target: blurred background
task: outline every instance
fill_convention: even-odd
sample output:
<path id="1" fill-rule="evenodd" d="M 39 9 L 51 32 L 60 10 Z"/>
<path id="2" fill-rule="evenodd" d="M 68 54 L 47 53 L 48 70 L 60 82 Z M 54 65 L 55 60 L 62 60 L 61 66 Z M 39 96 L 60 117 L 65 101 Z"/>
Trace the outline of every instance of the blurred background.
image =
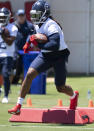
<path id="1" fill-rule="evenodd" d="M 68 45 L 71 52 L 71 54 L 69 60 L 68 68 L 68 72 L 71 73 L 87 74 L 94 73 L 94 35 L 93 37 L 94 33 L 94 0 L 46 0 L 50 3 L 52 11 L 53 16 L 59 21 L 63 28 L 64 33 L 65 37 L 65 40 Z M 17 10 L 21 8 L 21 9 L 25 9 L 28 20 L 29 18 L 29 11 L 31 8 L 31 6 L 34 1 L 30 0 L 9 0 L 11 7 L 11 11 L 13 12 L 13 16 Z M 0 0 L 0 2 L 6 2 L 6 0 Z"/>
<path id="2" fill-rule="evenodd" d="M 64 33 L 65 38 L 65 42 L 66 42 L 70 50 L 71 54 L 69 58 L 69 62 L 67 65 L 69 75 L 70 74 L 74 74 L 74 76 L 70 75 L 67 79 L 67 83 L 72 86 L 74 90 L 79 90 L 80 95 L 79 100 L 79 106 L 83 107 L 87 107 L 88 106 L 88 102 L 89 98 L 94 100 L 94 76 L 89 76 L 94 73 L 94 22 L 94 0 L 47 0 L 51 6 L 51 10 L 52 14 L 57 21 L 62 25 Z M 64 105 L 69 106 L 69 98 L 66 96 L 59 93 L 55 90 L 54 79 L 52 74 L 51 73 L 51 78 L 47 78 L 47 82 L 46 81 L 46 74 L 41 74 L 35 81 L 29 93 L 32 94 L 46 94 L 46 96 L 42 95 L 32 95 L 33 103 L 34 107 L 38 107 L 45 108 L 43 107 L 49 108 L 57 105 L 57 101 L 58 99 L 62 99 Z M 11 81 L 12 86 L 10 90 L 10 93 L 9 104 L 5 105 L 4 104 L 2 109 L 1 107 L 0 110 L 0 123 L 9 125 L 9 124 L 8 120 L 10 116 L 7 114 L 7 110 L 15 104 L 17 98 L 19 93 L 20 87 L 21 82 L 22 84 L 23 78 L 23 71 L 20 73 L 22 73 L 20 77 L 17 82 L 12 82 L 13 78 L 12 77 L 10 83 Z M 0 8 L 5 7 L 7 7 L 12 13 L 12 18 L 11 22 L 15 22 L 15 15 L 18 9 L 24 9 L 26 13 L 27 20 L 31 21 L 30 20 L 30 15 L 29 13 L 35 0 L 0 0 Z M 3 83 L 2 76 L 0 76 L 0 86 L 2 87 Z M 27 96 L 24 103 L 24 107 L 26 106 L 28 95 Z M 26 71 L 24 71 L 24 75 L 25 74 L 29 65 L 27 66 L 27 62 L 23 62 L 26 63 Z M 1 93 L 0 102 L 0 106 L 2 107 L 1 102 L 1 98 L 2 100 L 3 96 Z M 11 129 L 6 126 L 5 125 L 6 130 L 10 130 Z M 30 64 L 31 61 L 28 56 L 27 58 Z M 53 73 L 52 69 L 49 71 L 49 75 L 51 71 Z M 16 75 L 14 71 L 12 75 Z M 21 124 L 17 124 L 19 125 L 17 129 L 18 129 Z M 94 128 L 94 124 L 93 123 L 92 127 Z M 85 129 L 86 131 L 86 127 L 84 125 Z M 0 128 L 1 130 L 5 130 L 1 128 Z M 47 88 L 46 89 L 46 84 L 47 84 Z M 65 126 L 64 124 L 64 128 L 66 128 Z M 19 70 L 19 65 L 18 68 Z M 70 131 L 70 126 L 69 129 Z M 31 122 L 30 125 L 31 126 Z M 30 128 L 31 131 L 31 127 Z"/>

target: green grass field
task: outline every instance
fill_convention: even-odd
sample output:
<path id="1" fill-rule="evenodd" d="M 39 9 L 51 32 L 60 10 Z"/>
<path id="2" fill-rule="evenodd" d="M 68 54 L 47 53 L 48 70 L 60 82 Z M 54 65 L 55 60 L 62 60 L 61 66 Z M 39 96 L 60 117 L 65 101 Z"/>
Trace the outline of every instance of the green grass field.
<path id="1" fill-rule="evenodd" d="M 8 119 L 12 116 L 7 113 L 8 108 L 9 109 L 12 108 L 15 104 L 19 93 L 20 87 L 21 86 L 11 86 L 12 94 L 10 94 L 9 99 L 9 104 L 1 104 L 1 99 L 2 101 L 3 93 L 2 96 L 0 98 L 0 131 L 34 131 L 53 131 L 87 131 L 94 130 L 94 124 L 86 125 L 82 126 L 68 125 L 50 124 L 44 124 L 20 123 L 12 123 L 8 122 Z M 45 108 L 49 108 L 54 106 L 57 105 L 57 101 L 58 99 L 62 99 L 63 101 L 63 105 L 65 106 L 69 106 L 69 97 L 65 95 L 61 94 L 59 94 L 56 90 L 54 85 L 53 82 L 47 82 L 47 95 L 32 95 L 31 97 L 33 105 L 33 107 Z M 94 77 L 69 77 L 67 80 L 67 84 L 71 85 L 72 86 L 74 90 L 79 90 L 80 94 L 79 99 L 79 106 L 83 107 L 87 107 L 88 106 L 88 102 L 87 95 L 88 89 L 91 90 L 92 94 L 92 98 L 94 101 Z M 24 104 L 26 103 L 26 99 L 25 98 Z"/>

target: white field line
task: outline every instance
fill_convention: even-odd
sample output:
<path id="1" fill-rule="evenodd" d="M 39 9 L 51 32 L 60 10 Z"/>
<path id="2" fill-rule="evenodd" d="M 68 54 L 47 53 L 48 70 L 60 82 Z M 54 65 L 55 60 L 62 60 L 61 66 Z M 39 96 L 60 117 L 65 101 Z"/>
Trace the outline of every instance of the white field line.
<path id="1" fill-rule="evenodd" d="M 14 125 L 0 125 L 0 127 L 7 127 L 20 128 L 46 128 L 55 129 L 53 128 L 58 129 L 66 129 L 64 128 L 69 129 L 82 130 L 94 130 L 94 128 L 85 128 L 77 127 L 73 126 L 75 127 L 71 127 L 59 126 L 30 126 L 18 125 L 20 126 L 16 125 L 18 126 Z"/>

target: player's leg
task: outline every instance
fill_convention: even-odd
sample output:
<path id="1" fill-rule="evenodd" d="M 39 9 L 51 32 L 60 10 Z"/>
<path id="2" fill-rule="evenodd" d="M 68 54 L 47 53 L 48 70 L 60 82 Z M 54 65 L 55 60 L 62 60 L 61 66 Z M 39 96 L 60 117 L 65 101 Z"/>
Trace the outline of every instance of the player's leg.
<path id="1" fill-rule="evenodd" d="M 25 97 L 28 92 L 29 94 L 30 86 L 32 83 L 32 81 L 38 74 L 37 70 L 31 67 L 30 67 L 24 80 L 22 84 L 22 86 L 20 96 L 21 98 L 25 98 Z"/>
<path id="2" fill-rule="evenodd" d="M 0 77 L 0 82 L 1 80 L 0 85 L 0 96 L 2 92 L 2 86 L 1 88 L 2 84 L 2 76 L 1 76 Z M 0 57 L 0 76 L 1 74 L 2 66 L 2 59 Z"/>
<path id="3" fill-rule="evenodd" d="M 19 114 L 20 113 L 20 109 L 24 99 L 27 93 L 29 92 L 30 86 L 32 84 L 32 80 L 40 73 L 45 71 L 51 67 L 51 64 L 47 61 L 45 59 L 42 53 L 40 53 L 36 59 L 32 62 L 30 67 L 28 71 L 24 81 L 23 81 L 21 90 L 20 95 L 19 99 L 18 97 L 17 105 L 12 109 L 7 111 L 10 113 L 13 114 Z"/>
<path id="4" fill-rule="evenodd" d="M 2 103 L 8 103 L 8 96 L 10 88 L 10 78 L 12 67 L 12 57 L 7 57 L 3 59 L 2 66 L 2 72 L 4 83 L 4 98 L 2 99 Z"/>
<path id="5" fill-rule="evenodd" d="M 20 78 L 20 76 L 23 72 L 23 64 L 22 57 L 23 56 L 19 55 L 16 61 L 16 68 L 15 66 L 16 70 L 16 73 L 12 81 L 13 84 L 17 84 Z"/>
<path id="6" fill-rule="evenodd" d="M 66 67 L 66 63 L 65 59 L 61 58 L 63 59 L 58 60 L 54 65 L 55 75 L 55 81 L 56 87 L 58 92 L 63 93 L 69 96 L 70 96 L 70 109 L 76 109 L 78 97 L 78 92 L 74 92 L 72 88 L 70 88 L 72 87 L 65 84 L 66 82 L 66 73 L 67 75 Z"/>
<path id="7" fill-rule="evenodd" d="M 20 110 L 23 103 L 24 99 L 26 95 L 29 91 L 30 90 L 30 86 L 32 83 L 32 81 L 38 74 L 37 70 L 31 67 L 28 69 L 28 70 L 27 74 L 22 84 L 22 86 L 19 97 L 18 98 L 16 106 L 12 109 L 8 110 L 8 113 L 17 115 L 20 114 Z"/>
<path id="8" fill-rule="evenodd" d="M 68 94 L 66 95 L 73 96 L 74 93 L 72 88 L 70 87 L 72 86 L 69 86 L 65 85 L 66 81 L 66 76 L 67 74 L 66 67 L 65 63 L 66 65 L 65 60 L 61 60 L 63 59 L 59 60 L 54 64 L 55 77 L 55 81 L 56 87 L 58 92 Z"/>
<path id="9" fill-rule="evenodd" d="M 40 53 L 40 55 L 32 62 L 30 67 L 24 80 L 22 84 L 22 86 L 20 96 L 21 98 L 25 98 L 26 94 L 28 93 L 30 89 L 30 85 L 32 84 L 32 80 L 39 74 L 42 72 L 46 71 L 47 69 L 51 67 L 51 64 L 45 60 L 45 59 L 42 53 Z"/>

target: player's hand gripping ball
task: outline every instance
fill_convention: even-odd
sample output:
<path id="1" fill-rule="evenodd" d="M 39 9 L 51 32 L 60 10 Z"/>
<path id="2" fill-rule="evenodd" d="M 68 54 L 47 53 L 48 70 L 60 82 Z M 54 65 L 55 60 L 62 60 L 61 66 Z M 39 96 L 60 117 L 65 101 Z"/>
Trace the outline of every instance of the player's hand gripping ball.
<path id="1" fill-rule="evenodd" d="M 43 44 L 47 43 L 48 39 L 47 39 L 46 35 L 42 34 L 35 34 L 31 36 L 30 37 L 28 41 L 27 41 L 23 48 L 24 52 L 24 53 L 28 53 L 29 51 L 33 51 L 34 49 L 34 48 L 38 47 L 39 42 L 40 43 L 44 43 Z M 32 46 L 31 47 L 31 45 L 32 45 Z"/>
<path id="2" fill-rule="evenodd" d="M 1 35 L 2 37 L 6 37 L 10 36 L 10 32 L 9 31 L 7 28 L 3 28 L 2 34 Z"/>
<path id="3" fill-rule="evenodd" d="M 34 39 L 39 43 L 43 43 L 44 44 L 48 42 L 48 39 L 46 35 L 39 33 L 38 34 L 34 34 Z"/>

